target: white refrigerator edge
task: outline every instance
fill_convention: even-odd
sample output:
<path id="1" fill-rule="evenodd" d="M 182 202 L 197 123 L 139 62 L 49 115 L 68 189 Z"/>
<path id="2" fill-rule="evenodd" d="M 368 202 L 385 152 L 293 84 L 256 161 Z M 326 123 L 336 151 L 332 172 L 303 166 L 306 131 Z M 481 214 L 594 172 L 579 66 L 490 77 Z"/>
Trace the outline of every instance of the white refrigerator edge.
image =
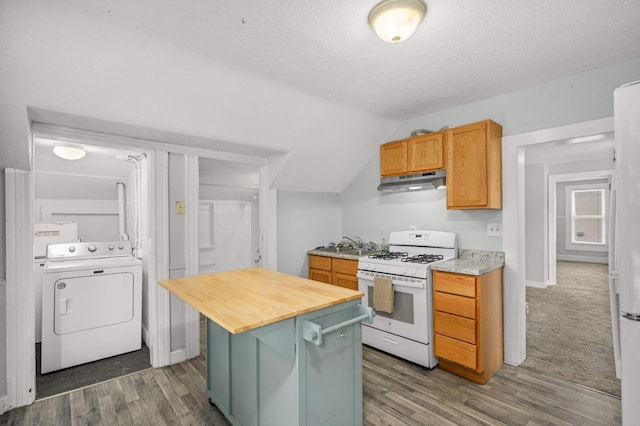
<path id="1" fill-rule="evenodd" d="M 619 294 L 619 305 L 620 315 L 619 319 L 622 397 L 622 425 L 637 424 L 640 414 L 640 227 L 638 216 L 640 212 L 640 81 L 621 86 L 614 91 L 614 104 L 616 176 L 615 211 L 617 218 L 617 249 L 614 253 L 614 264 L 617 264 L 617 277 L 612 275 Z"/>

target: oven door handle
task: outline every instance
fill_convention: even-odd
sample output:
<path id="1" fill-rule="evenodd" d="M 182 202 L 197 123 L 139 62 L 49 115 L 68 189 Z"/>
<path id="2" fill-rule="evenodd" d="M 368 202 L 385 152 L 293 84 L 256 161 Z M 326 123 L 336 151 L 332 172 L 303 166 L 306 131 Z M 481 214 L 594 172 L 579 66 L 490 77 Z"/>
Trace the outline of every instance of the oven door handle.
<path id="1" fill-rule="evenodd" d="M 322 336 L 350 325 L 364 321 L 370 324 L 372 323 L 375 316 L 375 311 L 371 308 L 359 304 L 354 306 L 354 309 L 359 315 L 355 317 L 337 324 L 323 329 L 321 325 L 307 320 L 303 321 L 302 328 L 303 338 L 307 341 L 313 343 L 319 347 L 322 343 Z"/>

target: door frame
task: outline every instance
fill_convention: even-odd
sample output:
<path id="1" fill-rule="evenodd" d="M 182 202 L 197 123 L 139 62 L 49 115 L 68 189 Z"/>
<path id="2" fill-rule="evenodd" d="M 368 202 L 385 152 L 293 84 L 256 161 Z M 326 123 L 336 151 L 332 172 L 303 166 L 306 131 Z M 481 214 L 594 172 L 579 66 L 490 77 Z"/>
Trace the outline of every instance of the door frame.
<path id="1" fill-rule="evenodd" d="M 505 255 L 504 280 L 504 355 L 505 363 L 518 366 L 526 359 L 526 302 L 525 225 L 525 152 L 526 146 L 614 132 L 613 117 L 599 119 L 503 137 L 503 225 L 504 229 L 503 248 Z"/>
<path id="2" fill-rule="evenodd" d="M 67 141 L 110 148 L 135 150 L 147 153 L 149 160 L 149 181 L 148 200 L 149 240 L 153 241 L 153 247 L 147 248 L 145 255 L 149 260 L 148 278 L 149 286 L 148 300 L 149 316 L 147 340 L 150 350 L 150 360 L 153 367 L 169 365 L 171 361 L 170 344 L 170 294 L 166 289 L 153 283 L 168 278 L 169 260 L 168 215 L 169 211 L 168 190 L 168 153 L 173 152 L 189 156 L 214 158 L 260 166 L 261 226 L 276 222 L 276 191 L 270 188 L 269 158 L 264 158 L 159 142 L 40 123 L 31 123 L 28 139 L 30 153 L 34 152 L 33 133 L 54 135 L 64 137 Z M 15 171 L 16 180 L 12 177 L 14 172 L 10 168 L 5 181 L 6 191 L 5 197 L 7 245 L 16 249 L 7 253 L 6 281 L 7 297 L 7 397 L 2 412 L 17 407 L 31 404 L 35 399 L 35 355 L 33 351 L 35 343 L 35 329 L 34 285 L 32 277 L 33 243 L 33 158 L 30 159 L 31 171 Z M 262 263 L 268 267 L 276 268 L 276 227 L 272 229 L 261 228 L 261 247 L 266 258 Z M 199 325 L 198 316 L 191 315 L 191 321 L 185 327 L 191 350 L 200 337 L 193 339 L 193 329 Z M 27 282 L 20 283 L 18 277 Z"/>
<path id="3" fill-rule="evenodd" d="M 563 182 L 578 182 L 586 180 L 603 179 L 609 179 L 609 184 L 615 174 L 615 170 L 603 170 L 558 174 L 549 174 L 548 191 L 549 196 L 548 207 L 548 274 L 545 285 L 555 285 L 557 280 L 557 184 Z M 606 206 L 607 212 L 607 221 L 610 220 L 608 213 L 608 202 Z"/>

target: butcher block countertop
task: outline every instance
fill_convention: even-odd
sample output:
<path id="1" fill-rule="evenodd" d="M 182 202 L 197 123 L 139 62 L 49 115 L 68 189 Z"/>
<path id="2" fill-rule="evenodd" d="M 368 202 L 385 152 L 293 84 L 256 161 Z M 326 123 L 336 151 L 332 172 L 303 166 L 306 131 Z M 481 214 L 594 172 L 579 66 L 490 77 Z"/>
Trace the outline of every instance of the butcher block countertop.
<path id="1" fill-rule="evenodd" d="M 306 313 L 345 302 L 362 298 L 364 293 L 262 268 L 249 268 L 237 270 L 158 281 L 162 286 L 207 317 L 231 333 L 236 334 Z"/>

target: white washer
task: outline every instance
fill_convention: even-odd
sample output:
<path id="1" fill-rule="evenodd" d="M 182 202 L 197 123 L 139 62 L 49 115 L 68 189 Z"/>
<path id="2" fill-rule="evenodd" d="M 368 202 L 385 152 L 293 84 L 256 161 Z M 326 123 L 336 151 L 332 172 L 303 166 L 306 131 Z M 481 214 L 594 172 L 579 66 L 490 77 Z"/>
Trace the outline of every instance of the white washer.
<path id="1" fill-rule="evenodd" d="M 34 265 L 33 274 L 35 290 L 35 333 L 36 343 L 41 343 L 42 310 L 42 289 L 44 265 L 47 253 L 47 247 L 49 244 L 70 243 L 78 241 L 77 222 L 63 221 L 61 222 L 56 222 L 34 223 Z"/>
<path id="2" fill-rule="evenodd" d="M 56 244 L 49 245 L 47 249 L 47 261 L 44 268 L 41 361 L 41 374 L 141 349 L 142 287 L 142 263 L 132 255 L 132 246 L 128 240 L 115 242 Z"/>

